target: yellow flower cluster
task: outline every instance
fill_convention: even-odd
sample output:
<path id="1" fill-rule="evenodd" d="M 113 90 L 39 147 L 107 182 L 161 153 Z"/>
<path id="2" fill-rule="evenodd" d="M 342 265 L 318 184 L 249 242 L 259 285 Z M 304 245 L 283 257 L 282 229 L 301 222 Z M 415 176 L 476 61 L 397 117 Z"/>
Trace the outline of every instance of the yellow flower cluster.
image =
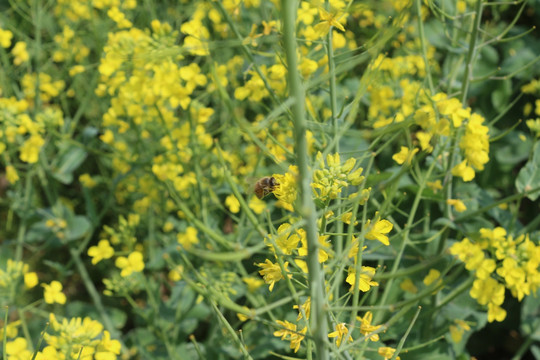
<path id="1" fill-rule="evenodd" d="M 120 353 L 121 345 L 119 341 L 111 339 L 110 333 L 103 329 L 103 325 L 97 321 L 87 317 L 83 319 L 79 317 L 70 319 L 64 318 L 60 322 L 52 312 L 49 317 L 50 326 L 49 331 L 44 334 L 44 339 L 48 345 L 41 351 L 37 355 L 36 359 L 66 359 L 64 360 L 79 359 L 87 360 L 96 359 L 100 359 L 115 360 Z"/>
<path id="2" fill-rule="evenodd" d="M 313 171 L 313 181 L 311 185 L 314 192 L 315 199 L 326 205 L 329 201 L 337 198 L 343 189 L 350 185 L 356 186 L 361 184 L 364 179 L 362 175 L 363 168 L 358 168 L 353 171 L 357 160 L 353 158 L 348 159 L 344 164 L 342 164 L 338 153 L 326 156 L 326 167 L 321 153 L 319 152 L 316 157 L 320 169 Z"/>
<path id="3" fill-rule="evenodd" d="M 516 238 L 507 234 L 505 229 L 497 226 L 494 230 L 482 228 L 476 241 L 472 241 L 466 238 L 450 247 L 450 253 L 456 256 L 465 263 L 466 269 L 475 273 L 475 279 L 470 294 L 479 304 L 488 306 L 488 321 L 502 321 L 506 316 L 506 312 L 501 306 L 504 301 L 505 288 L 510 290 L 511 294 L 520 301 L 527 295 L 534 294 L 540 286 L 540 246 L 536 245 L 529 239 L 529 235 L 521 235 Z"/>
<path id="4" fill-rule="evenodd" d="M 26 289 L 34 288 L 38 283 L 37 273 L 29 271 L 29 265 L 19 261 L 15 261 L 9 258 L 4 268 L 0 268 L 0 303 L 6 305 L 12 304 L 20 294 L 21 289 L 19 287 L 23 282 Z"/>

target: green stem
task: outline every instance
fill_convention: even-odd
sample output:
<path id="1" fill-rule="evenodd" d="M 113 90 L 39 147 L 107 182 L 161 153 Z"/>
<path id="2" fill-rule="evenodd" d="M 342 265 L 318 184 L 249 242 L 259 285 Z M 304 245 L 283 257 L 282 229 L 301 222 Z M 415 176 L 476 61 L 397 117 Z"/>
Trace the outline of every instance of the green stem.
<path id="1" fill-rule="evenodd" d="M 333 137 L 335 140 L 334 148 L 336 153 L 339 153 L 339 132 L 337 108 L 336 72 L 333 45 L 333 27 L 330 27 L 327 37 L 327 53 L 329 70 L 330 104 L 333 132 Z M 343 246 L 343 236 L 339 235 L 335 236 L 336 254 L 338 258 L 342 258 Z M 336 213 L 336 217 L 340 220 L 342 213 L 341 199 L 339 197 L 336 201 L 337 208 Z M 343 233 L 343 221 L 338 221 L 336 225 L 336 232 L 339 234 Z M 337 272 L 336 274 L 335 283 L 341 284 L 342 272 Z M 337 286 L 334 289 L 334 298 L 337 299 L 340 297 L 339 291 L 341 287 Z M 329 6 L 328 0 L 326 2 L 327 9 Z"/>
<path id="2" fill-rule="evenodd" d="M 24 242 L 26 231 L 27 221 L 26 217 L 24 217 L 19 227 L 17 237 L 17 245 L 15 253 L 15 261 L 22 261 L 23 253 Z M 32 196 L 33 189 L 32 185 L 33 175 L 30 171 L 27 175 L 25 185 L 25 195 L 23 203 L 24 204 L 23 208 L 25 209 L 25 213 L 28 211 L 30 199 Z"/>
<path id="3" fill-rule="evenodd" d="M 482 6 L 483 0 L 477 0 L 475 10 L 475 15 L 473 27 L 467 55 L 465 65 L 465 71 L 462 84 L 461 93 L 461 100 L 463 104 L 466 102 L 471 78 L 473 64 L 473 60 L 475 53 L 476 49 L 476 45 L 478 37 L 478 33 L 480 26 L 482 11 Z"/>
<path id="4" fill-rule="evenodd" d="M 429 62 L 427 55 L 426 37 L 423 24 L 421 13 L 421 0 L 416 0 L 416 6 L 418 25 L 418 29 L 420 34 L 420 38 L 422 50 L 422 56 L 424 60 L 425 66 L 426 75 L 431 95 L 434 95 L 435 92 Z"/>
<path id="5" fill-rule="evenodd" d="M 380 305 L 385 305 L 390 292 L 393 288 L 394 274 L 398 271 L 399 265 L 403 256 L 405 248 L 409 242 L 409 234 L 422 196 L 423 191 L 429 178 L 437 163 L 434 160 L 428 169 L 422 182 L 419 186 L 419 188 L 412 205 L 408 219 L 403 231 L 402 242 L 401 246 L 392 267 L 390 274 L 390 278 L 381 297 Z M 374 317 L 374 323 L 380 322 L 382 312 L 377 312 Z"/>
<path id="6" fill-rule="evenodd" d="M 311 173 L 309 169 L 306 133 L 307 128 L 305 116 L 305 96 L 303 87 L 298 73 L 296 36 L 295 29 L 295 21 L 298 2 L 290 0 L 281 0 L 283 23 L 283 38 L 288 69 L 289 94 L 294 100 L 292 111 L 296 144 L 295 149 L 299 174 L 299 185 L 300 194 L 299 213 L 304 220 L 308 247 L 307 261 L 309 273 L 308 279 L 311 296 L 311 309 L 310 324 L 318 360 L 329 360 L 329 355 L 327 344 L 327 323 L 324 305 L 325 296 L 324 285 L 324 274 L 321 270 L 318 258 L 319 251 L 316 210 L 311 194 Z"/>

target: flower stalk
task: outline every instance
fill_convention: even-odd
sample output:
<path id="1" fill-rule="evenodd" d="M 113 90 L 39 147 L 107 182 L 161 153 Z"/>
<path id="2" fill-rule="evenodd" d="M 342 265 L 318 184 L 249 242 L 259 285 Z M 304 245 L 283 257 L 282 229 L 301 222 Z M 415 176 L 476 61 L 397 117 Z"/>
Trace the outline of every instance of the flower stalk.
<path id="1" fill-rule="evenodd" d="M 316 351 L 317 359 L 324 360 L 329 359 L 327 344 L 327 322 L 324 307 L 325 294 L 324 287 L 324 276 L 318 260 L 318 249 L 319 251 L 316 211 L 315 205 L 311 195 L 311 172 L 308 165 L 308 155 L 306 133 L 307 128 L 305 116 L 305 94 L 298 72 L 295 21 L 298 3 L 295 1 L 281 0 L 283 23 L 283 38 L 288 69 L 288 75 L 289 94 L 294 100 L 292 107 L 292 114 L 294 126 L 296 160 L 299 173 L 299 191 L 300 195 L 299 212 L 304 221 L 308 247 L 307 263 L 309 272 L 308 280 L 312 304 L 310 322 L 310 328 Z"/>

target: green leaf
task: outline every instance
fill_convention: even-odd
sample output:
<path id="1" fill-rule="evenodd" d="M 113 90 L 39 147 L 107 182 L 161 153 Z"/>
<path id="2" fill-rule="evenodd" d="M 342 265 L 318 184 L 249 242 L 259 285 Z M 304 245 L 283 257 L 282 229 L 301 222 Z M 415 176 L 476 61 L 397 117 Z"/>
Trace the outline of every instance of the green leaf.
<path id="1" fill-rule="evenodd" d="M 89 221 L 86 217 L 82 216 L 75 216 L 68 220 L 68 227 L 66 233 L 66 240 L 69 241 L 78 239 L 84 236 L 88 232 L 91 227 L 91 225 Z"/>
<path id="2" fill-rule="evenodd" d="M 63 147 L 59 160 L 54 162 L 52 166 L 53 172 L 53 177 L 59 181 L 64 184 L 70 184 L 73 180 L 73 172 L 81 165 L 88 155 L 87 152 L 78 146 L 70 146 L 66 147 Z"/>
<path id="3" fill-rule="evenodd" d="M 507 80 L 497 82 L 496 88 L 492 91 L 491 96 L 491 101 L 494 108 L 499 112 L 503 111 L 505 107 L 506 107 L 510 100 L 510 96 L 512 95 L 512 85 L 510 79 L 505 79 Z"/>
<path id="4" fill-rule="evenodd" d="M 536 142 L 534 146 L 534 150 L 533 154 L 532 159 L 528 161 L 518 174 L 515 184 L 517 190 L 522 193 L 540 187 L 540 142 Z M 540 191 L 539 191 L 525 195 L 531 200 L 534 201 L 540 196 Z"/>

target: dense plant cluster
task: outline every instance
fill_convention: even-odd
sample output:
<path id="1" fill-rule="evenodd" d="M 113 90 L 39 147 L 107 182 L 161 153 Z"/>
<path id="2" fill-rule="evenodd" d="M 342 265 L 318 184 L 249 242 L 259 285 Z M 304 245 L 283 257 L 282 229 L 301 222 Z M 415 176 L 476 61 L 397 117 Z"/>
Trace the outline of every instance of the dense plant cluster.
<path id="1" fill-rule="evenodd" d="M 540 285 L 540 242 L 538 204 L 540 189 L 540 42 L 533 24 L 540 19 L 538 2 L 489 2 L 482 0 L 289 1 L 231 0 L 177 1 L 98 0 L 23 0 L 0 4 L 0 221 L 0 303 L 5 310 L 0 336 L 4 359 L 268 359 L 272 358 L 341 359 L 449 359 L 490 356 L 479 334 L 499 322 L 502 337 L 519 334 L 518 346 L 495 349 L 506 356 L 538 355 L 538 289 Z"/>

